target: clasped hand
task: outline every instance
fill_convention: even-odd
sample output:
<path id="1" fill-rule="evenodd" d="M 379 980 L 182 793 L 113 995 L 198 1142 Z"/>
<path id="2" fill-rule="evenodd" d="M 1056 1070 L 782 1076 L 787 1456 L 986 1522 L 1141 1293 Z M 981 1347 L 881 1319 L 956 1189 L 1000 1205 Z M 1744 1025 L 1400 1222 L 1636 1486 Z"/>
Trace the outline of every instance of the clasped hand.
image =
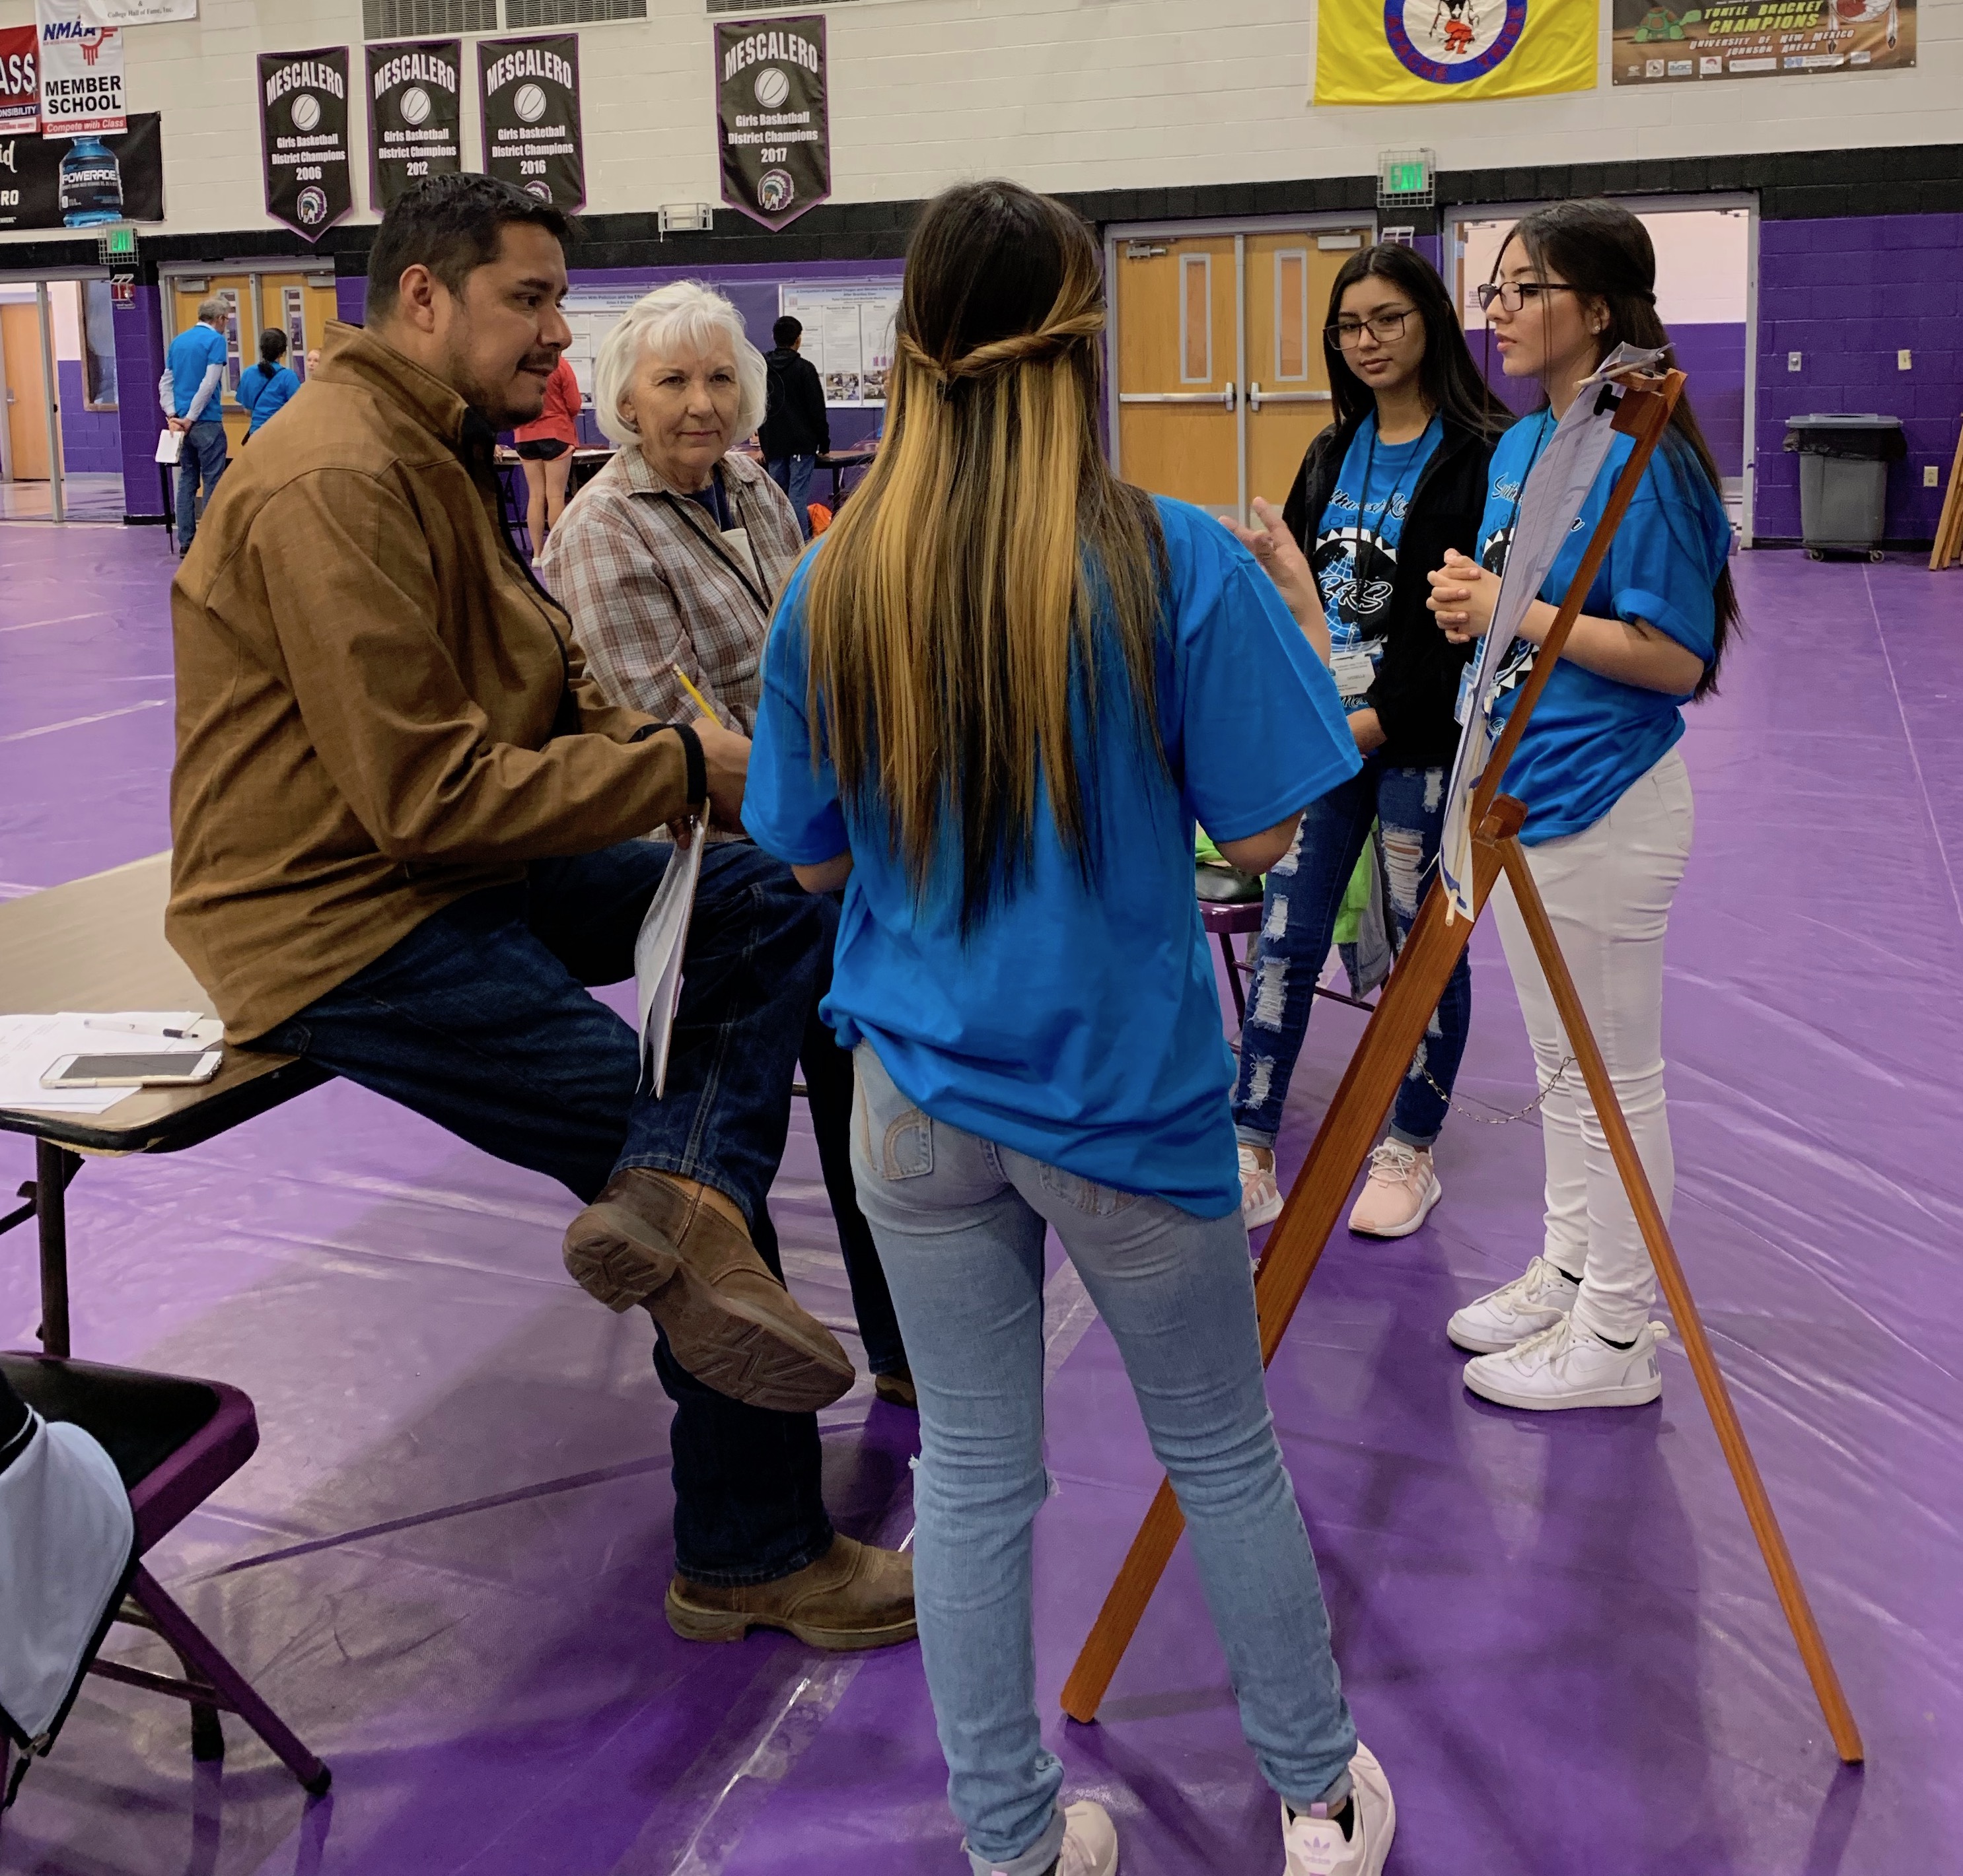
<path id="1" fill-rule="evenodd" d="M 1457 549 L 1448 549 L 1444 565 L 1427 575 L 1433 592 L 1427 603 L 1449 642 L 1463 645 L 1484 636 L 1491 627 L 1501 582 L 1498 575 L 1487 570 Z"/>

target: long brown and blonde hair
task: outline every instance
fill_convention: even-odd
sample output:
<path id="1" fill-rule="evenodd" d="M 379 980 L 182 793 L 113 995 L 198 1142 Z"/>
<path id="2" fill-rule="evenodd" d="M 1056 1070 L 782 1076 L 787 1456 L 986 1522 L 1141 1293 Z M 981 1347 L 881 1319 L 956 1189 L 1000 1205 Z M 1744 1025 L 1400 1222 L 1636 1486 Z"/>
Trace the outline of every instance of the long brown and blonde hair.
<path id="1" fill-rule="evenodd" d="M 1150 498 L 1112 475 L 1101 449 L 1098 421 L 1103 291 L 1098 252 L 1087 226 L 1065 205 L 1007 181 L 957 185 L 928 204 L 908 245 L 885 437 L 869 475 L 828 530 L 809 576 L 810 703 L 847 804 L 865 821 L 882 820 L 921 904 L 944 840 L 962 843 L 961 928 L 970 933 L 1027 880 L 1043 791 L 1059 840 L 1088 879 L 1096 866 L 1096 804 L 1087 800 L 1072 703 L 1096 735 L 1100 659 L 1122 658 L 1131 704 L 1158 761 L 1155 671 L 1163 604 L 1164 542 Z"/>

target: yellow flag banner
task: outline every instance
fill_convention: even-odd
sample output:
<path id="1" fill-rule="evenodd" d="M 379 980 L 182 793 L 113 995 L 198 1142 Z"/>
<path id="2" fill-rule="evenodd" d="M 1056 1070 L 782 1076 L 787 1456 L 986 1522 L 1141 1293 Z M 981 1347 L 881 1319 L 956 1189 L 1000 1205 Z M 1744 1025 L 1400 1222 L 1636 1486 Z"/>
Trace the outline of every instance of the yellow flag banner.
<path id="1" fill-rule="evenodd" d="M 1593 89 L 1597 83 L 1598 0 L 1320 0 L 1315 101 L 1317 104 L 1404 104 L 1494 98 Z"/>

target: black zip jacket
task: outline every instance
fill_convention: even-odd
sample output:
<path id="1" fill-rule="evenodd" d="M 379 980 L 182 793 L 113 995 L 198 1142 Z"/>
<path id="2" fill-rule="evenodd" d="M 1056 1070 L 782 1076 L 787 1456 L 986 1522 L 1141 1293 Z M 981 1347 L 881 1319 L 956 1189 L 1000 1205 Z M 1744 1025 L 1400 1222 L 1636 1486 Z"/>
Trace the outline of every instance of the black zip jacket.
<path id="1" fill-rule="evenodd" d="M 764 355 L 767 373 L 767 411 L 758 434 L 765 459 L 773 460 L 794 456 L 828 453 L 831 447 L 828 411 L 822 383 L 815 368 L 793 347 L 777 347 Z"/>
<path id="2" fill-rule="evenodd" d="M 1383 655 L 1366 701 L 1376 712 L 1387 739 L 1377 755 L 1390 767 L 1422 768 L 1450 765 L 1460 735 L 1453 713 L 1462 671 L 1477 646 L 1450 644 L 1428 610 L 1429 573 L 1443 565 L 1448 547 L 1475 557 L 1478 529 L 1487 496 L 1490 457 L 1497 437 L 1480 434 L 1446 419 L 1440 442 L 1412 491 L 1403 525 Z M 1317 531 L 1359 422 L 1327 427 L 1311 443 L 1285 504 L 1284 515 L 1290 530 L 1311 561 Z"/>

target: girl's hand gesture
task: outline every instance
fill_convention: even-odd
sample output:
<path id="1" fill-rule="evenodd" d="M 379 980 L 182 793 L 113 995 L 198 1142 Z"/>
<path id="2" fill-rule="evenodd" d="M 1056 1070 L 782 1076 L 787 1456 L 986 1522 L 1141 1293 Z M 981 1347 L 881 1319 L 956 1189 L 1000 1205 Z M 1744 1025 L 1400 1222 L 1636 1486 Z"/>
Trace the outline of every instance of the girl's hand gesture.
<path id="1" fill-rule="evenodd" d="M 1257 526 L 1244 529 L 1230 517 L 1222 517 L 1222 523 L 1266 570 L 1321 662 L 1327 666 L 1330 660 L 1330 645 L 1325 612 L 1311 568 L 1279 511 L 1258 496 L 1251 504 Z"/>
<path id="2" fill-rule="evenodd" d="M 1501 582 L 1499 575 L 1486 570 L 1456 549 L 1448 549 L 1445 565 L 1427 575 L 1433 591 L 1427 604 L 1450 642 L 1462 644 L 1484 636 L 1490 628 Z"/>

